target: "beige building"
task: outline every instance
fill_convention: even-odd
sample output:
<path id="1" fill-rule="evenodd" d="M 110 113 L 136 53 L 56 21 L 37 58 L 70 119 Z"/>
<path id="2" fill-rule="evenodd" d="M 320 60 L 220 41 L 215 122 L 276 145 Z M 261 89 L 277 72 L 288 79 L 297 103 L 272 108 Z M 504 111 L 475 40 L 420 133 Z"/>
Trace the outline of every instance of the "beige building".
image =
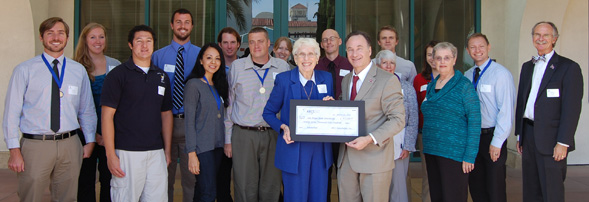
<path id="1" fill-rule="evenodd" d="M 487 35 L 492 45 L 491 56 L 511 71 L 517 84 L 522 63 L 529 60 L 536 52 L 532 44 L 531 29 L 534 24 L 539 21 L 553 21 L 559 29 L 560 36 L 555 48 L 558 53 L 580 63 L 584 79 L 584 93 L 582 110 L 576 137 L 577 150 L 571 153 L 568 160 L 568 164 L 589 164 L 589 135 L 589 102 L 588 97 L 589 79 L 589 4 L 587 0 L 481 0 L 481 32 Z M 3 27 L 0 36 L 0 60 L 4 64 L 0 67 L 5 73 L 0 75 L 0 95 L 5 95 L 9 80 L 13 69 L 16 65 L 41 53 L 43 48 L 39 40 L 38 26 L 44 19 L 54 16 L 59 16 L 65 19 L 72 29 L 74 25 L 74 0 L 2 0 L 2 6 L 0 10 L 0 22 Z M 521 158 L 515 151 L 515 136 L 510 136 L 508 144 L 510 151 L 508 159 L 508 165 L 518 167 L 521 163 Z M 0 140 L 0 168 L 6 168 L 6 163 L 8 159 L 8 151 L 4 142 Z M 70 59 L 73 55 L 74 44 L 73 39 L 73 31 L 71 31 L 65 53 Z M 0 99 L 0 110 L 4 112 L 4 99 Z"/>

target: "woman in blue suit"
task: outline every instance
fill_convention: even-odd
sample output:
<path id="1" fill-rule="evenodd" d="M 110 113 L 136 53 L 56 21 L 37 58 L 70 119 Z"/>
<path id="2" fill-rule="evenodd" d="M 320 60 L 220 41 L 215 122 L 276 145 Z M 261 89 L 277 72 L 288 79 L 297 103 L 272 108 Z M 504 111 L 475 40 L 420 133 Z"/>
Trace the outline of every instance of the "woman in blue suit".
<path id="1" fill-rule="evenodd" d="M 333 81 L 330 73 L 323 71 L 315 71 L 314 69 L 319 59 L 320 52 L 319 45 L 313 38 L 301 38 L 295 42 L 293 50 L 297 67 L 292 70 L 277 75 L 274 86 L 263 112 L 263 118 L 272 128 L 280 133 L 284 141 L 277 141 L 275 160 L 275 166 L 282 171 L 284 190 L 284 202 L 294 201 L 298 202 L 311 201 L 325 201 L 327 197 L 327 181 L 328 170 L 332 164 L 332 156 L 331 143 L 315 142 L 295 142 L 291 140 L 289 127 L 290 99 L 320 100 L 327 96 L 333 96 Z M 280 120 L 276 117 L 280 113 Z"/>

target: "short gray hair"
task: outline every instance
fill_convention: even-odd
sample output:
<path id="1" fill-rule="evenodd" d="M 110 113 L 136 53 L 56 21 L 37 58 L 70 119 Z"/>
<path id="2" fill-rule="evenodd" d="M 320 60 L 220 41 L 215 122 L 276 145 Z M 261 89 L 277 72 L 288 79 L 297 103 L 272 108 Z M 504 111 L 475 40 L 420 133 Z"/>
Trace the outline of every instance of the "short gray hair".
<path id="1" fill-rule="evenodd" d="M 379 66 L 383 58 L 384 59 L 392 60 L 393 63 L 396 64 L 396 54 L 389 50 L 383 50 L 379 52 L 378 52 L 375 58 L 375 61 Z"/>
<path id="2" fill-rule="evenodd" d="M 458 57 L 457 56 L 457 49 L 452 43 L 448 42 L 441 42 L 437 44 L 433 47 L 433 55 L 435 56 L 437 51 L 442 50 L 442 49 L 449 50 L 451 51 L 454 58 Z"/>
<path id="3" fill-rule="evenodd" d="M 554 23 L 553 23 L 549 21 L 541 21 L 537 23 L 533 26 L 531 33 L 533 35 L 534 35 L 534 31 L 537 26 L 541 24 L 547 24 L 551 26 L 553 30 L 553 36 L 555 37 L 559 37 L 558 29 L 557 28 Z"/>
<path id="4" fill-rule="evenodd" d="M 318 60 L 320 56 L 320 49 L 319 45 L 315 39 L 309 38 L 298 38 L 300 39 L 296 40 L 293 46 L 293 55 L 297 55 L 300 48 L 304 46 L 309 46 L 313 48 L 313 50 Z"/>

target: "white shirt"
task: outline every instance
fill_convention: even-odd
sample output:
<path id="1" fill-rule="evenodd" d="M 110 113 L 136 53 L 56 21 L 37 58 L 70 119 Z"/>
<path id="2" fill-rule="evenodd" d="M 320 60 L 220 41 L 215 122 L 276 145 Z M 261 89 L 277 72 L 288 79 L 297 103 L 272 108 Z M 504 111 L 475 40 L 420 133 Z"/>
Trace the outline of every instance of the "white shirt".
<path id="1" fill-rule="evenodd" d="M 349 95 L 351 95 L 353 84 L 353 76 L 358 76 L 359 79 L 358 80 L 356 83 L 356 92 L 358 93 L 361 88 L 362 84 L 371 68 L 373 63 L 372 64 L 372 60 L 367 67 L 363 69 L 360 73 L 356 74 L 356 72 L 354 71 L 352 71 L 352 78 L 350 82 L 350 91 Z M 369 135 L 372 139 L 373 140 L 373 144 L 377 145 L 378 143 L 374 137 L 370 132 Z"/>
<path id="2" fill-rule="evenodd" d="M 554 53 L 553 49 L 551 52 L 545 55 L 545 61 L 537 61 L 535 64 L 533 73 L 532 84 L 530 91 L 530 92 L 526 105 L 523 117 L 529 119 L 533 121 L 534 119 L 534 108 L 538 93 L 541 82 L 546 69 L 547 65 Z"/>

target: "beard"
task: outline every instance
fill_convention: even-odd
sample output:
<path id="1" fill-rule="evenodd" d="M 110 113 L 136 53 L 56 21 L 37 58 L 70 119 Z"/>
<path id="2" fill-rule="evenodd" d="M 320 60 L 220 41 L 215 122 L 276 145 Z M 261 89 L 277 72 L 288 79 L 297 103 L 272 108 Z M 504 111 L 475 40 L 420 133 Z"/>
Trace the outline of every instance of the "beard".
<path id="1" fill-rule="evenodd" d="M 189 30 L 185 33 L 187 34 L 183 36 L 180 32 L 174 31 L 174 36 L 180 40 L 184 41 L 185 40 L 189 38 L 191 33 Z"/>
<path id="2" fill-rule="evenodd" d="M 65 42 L 61 44 L 61 46 L 56 47 L 51 44 L 53 42 L 49 42 L 47 43 L 43 43 L 44 48 L 52 52 L 59 52 L 63 51 L 66 45 Z"/>

